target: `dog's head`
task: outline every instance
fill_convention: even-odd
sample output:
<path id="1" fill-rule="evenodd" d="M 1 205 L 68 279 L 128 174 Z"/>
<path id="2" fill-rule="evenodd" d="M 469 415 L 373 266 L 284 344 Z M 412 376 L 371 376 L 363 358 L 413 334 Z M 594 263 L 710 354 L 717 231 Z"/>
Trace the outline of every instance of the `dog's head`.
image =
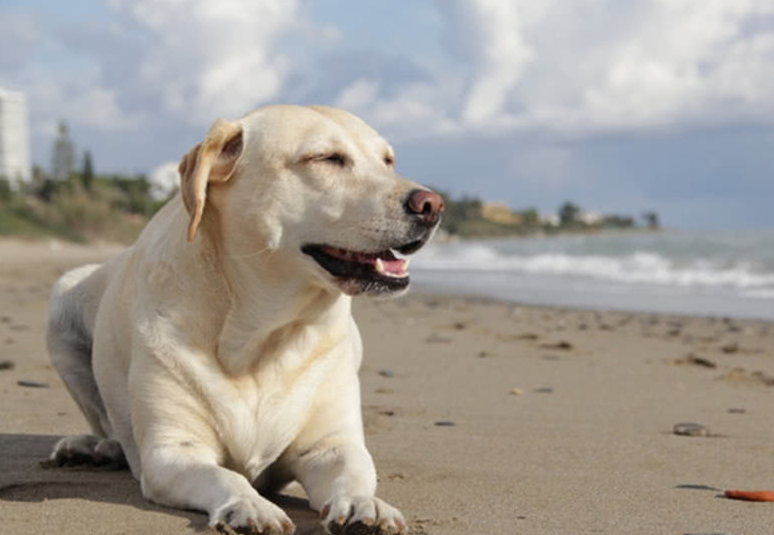
<path id="1" fill-rule="evenodd" d="M 216 120 L 205 140 L 183 157 L 180 166 L 182 196 L 190 217 L 188 240 L 194 240 L 200 225 L 213 225 L 226 258 L 246 258 L 254 254 L 256 262 L 262 262 L 260 251 L 281 261 L 291 276 L 302 276 L 327 288 L 350 294 L 395 294 L 404 291 L 409 284 L 407 256 L 421 248 L 430 238 L 438 225 L 444 206 L 439 195 L 398 175 L 394 169 L 394 151 L 387 142 L 360 119 L 342 110 L 323 107 L 273 106 L 258 110 L 234 122 Z"/>

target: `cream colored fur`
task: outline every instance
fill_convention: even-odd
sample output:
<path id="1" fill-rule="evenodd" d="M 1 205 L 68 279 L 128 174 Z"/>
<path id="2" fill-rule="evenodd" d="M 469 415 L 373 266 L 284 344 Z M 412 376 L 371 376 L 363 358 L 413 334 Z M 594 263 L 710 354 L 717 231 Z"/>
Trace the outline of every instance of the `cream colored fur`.
<path id="1" fill-rule="evenodd" d="M 365 446 L 361 419 L 358 374 L 362 356 L 361 340 L 350 309 L 353 286 L 342 285 L 299 249 L 306 243 L 323 243 L 358 251 L 379 251 L 411 238 L 414 227 L 404 208 L 406 194 L 419 186 L 398 176 L 392 167 L 393 150 L 374 130 L 352 115 L 335 108 L 276 106 L 258 110 L 237 121 L 216 121 L 205 140 L 183 158 L 181 192 L 154 217 L 133 246 L 107 263 L 82 267 L 65 274 L 53 289 L 48 338 L 51 358 L 98 438 L 83 435 L 62 439 L 51 458 L 96 451 L 118 461 L 122 451 L 146 498 L 165 505 L 207 511 L 212 525 L 276 534 L 293 533 L 293 524 L 281 509 L 259 494 L 259 490 L 298 480 L 306 491 L 312 508 L 322 512 L 325 530 L 337 530 L 340 524 L 377 524 L 377 533 L 404 533 L 406 524 L 398 510 L 375 497 L 376 477 L 373 462 Z M 332 153 L 347 157 L 344 167 L 325 159 Z"/>

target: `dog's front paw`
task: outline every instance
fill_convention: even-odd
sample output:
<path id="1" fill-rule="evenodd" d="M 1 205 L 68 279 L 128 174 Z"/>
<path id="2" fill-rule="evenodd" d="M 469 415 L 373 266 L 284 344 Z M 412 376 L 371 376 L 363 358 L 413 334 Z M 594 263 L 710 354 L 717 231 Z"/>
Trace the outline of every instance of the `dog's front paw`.
<path id="1" fill-rule="evenodd" d="M 335 535 L 390 535 L 407 533 L 407 525 L 400 511 L 382 500 L 372 496 L 339 496 L 331 500 L 321 511 L 321 517 L 326 532 Z"/>
<path id="2" fill-rule="evenodd" d="M 295 530 L 295 526 L 282 509 L 257 494 L 255 498 L 240 498 L 232 501 L 218 508 L 212 515 L 210 525 L 215 527 L 219 532 L 231 535 L 237 534 L 262 535 L 291 535 Z"/>

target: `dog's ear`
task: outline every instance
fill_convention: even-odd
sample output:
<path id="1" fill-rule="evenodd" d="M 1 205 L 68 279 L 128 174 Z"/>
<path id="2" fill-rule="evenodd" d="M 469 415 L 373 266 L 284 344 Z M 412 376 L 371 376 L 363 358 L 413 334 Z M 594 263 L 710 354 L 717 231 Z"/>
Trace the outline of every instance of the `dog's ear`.
<path id="1" fill-rule="evenodd" d="M 206 201 L 208 183 L 213 182 L 226 182 L 233 174 L 237 163 L 243 151 L 242 126 L 237 122 L 233 122 L 217 119 L 210 129 L 204 141 L 197 145 L 182 158 L 178 168 L 181 178 L 181 190 L 184 203 L 190 216 L 190 220 L 187 236 L 188 242 L 193 240 L 201 221 Z"/>

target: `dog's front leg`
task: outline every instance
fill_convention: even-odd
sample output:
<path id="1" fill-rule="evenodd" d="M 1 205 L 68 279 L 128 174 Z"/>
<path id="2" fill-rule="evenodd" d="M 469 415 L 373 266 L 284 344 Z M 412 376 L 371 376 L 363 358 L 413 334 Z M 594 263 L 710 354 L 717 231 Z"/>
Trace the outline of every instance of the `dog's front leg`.
<path id="1" fill-rule="evenodd" d="M 353 436 L 328 436 L 300 455 L 295 461 L 292 469 L 308 495 L 311 507 L 319 512 L 327 533 L 340 534 L 364 532 L 383 535 L 407 533 L 406 523 L 399 510 L 375 496 L 376 474 L 372 459 L 358 433 L 352 433 Z"/>
<path id="2" fill-rule="evenodd" d="M 243 475 L 218 465 L 213 455 L 204 449 L 197 448 L 188 441 L 182 441 L 182 446 L 158 446 L 143 456 L 141 483 L 144 496 L 158 503 L 175 507 L 203 510 L 209 514 L 210 525 L 229 533 L 227 526 L 241 533 L 268 535 L 288 535 L 294 532 L 295 526 L 281 509 L 260 495 Z"/>
<path id="3" fill-rule="evenodd" d="M 140 479 L 144 497 L 155 502 L 174 507 L 200 510 L 208 513 L 211 526 L 216 526 L 223 531 L 267 535 L 288 535 L 294 532 L 294 525 L 283 511 L 258 493 L 245 476 L 224 466 L 229 456 L 221 441 L 218 425 L 203 407 L 203 396 L 192 395 L 191 389 L 170 372 L 170 368 L 156 365 L 160 360 L 143 360 L 141 355 L 133 361 L 133 371 L 130 375 L 130 391 L 132 395 L 132 431 L 140 457 Z"/>

